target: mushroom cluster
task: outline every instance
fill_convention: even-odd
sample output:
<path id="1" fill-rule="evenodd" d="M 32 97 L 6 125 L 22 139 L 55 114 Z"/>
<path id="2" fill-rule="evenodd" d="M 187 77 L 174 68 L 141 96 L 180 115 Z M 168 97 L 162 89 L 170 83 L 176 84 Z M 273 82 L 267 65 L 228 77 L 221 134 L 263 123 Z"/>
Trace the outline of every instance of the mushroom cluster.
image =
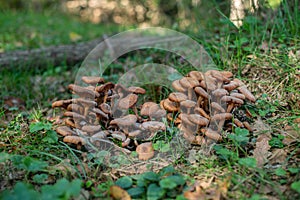
<path id="1" fill-rule="evenodd" d="M 153 156 L 151 142 L 149 142 L 158 132 L 166 130 L 166 125 L 160 120 L 166 116 L 166 111 L 160 108 L 159 104 L 152 102 L 146 102 L 141 105 L 137 105 L 139 95 L 145 94 L 145 89 L 138 87 L 125 87 L 120 84 L 114 84 L 110 82 L 105 82 L 103 78 L 99 77 L 84 76 L 81 80 L 88 86 L 79 86 L 71 83 L 68 88 L 76 95 L 76 98 L 65 100 L 60 100 L 53 102 L 52 108 L 60 107 L 65 109 L 64 116 L 64 125 L 57 128 L 56 130 L 60 135 L 64 136 L 63 141 L 67 143 L 71 143 L 80 146 L 90 143 L 100 148 L 107 144 L 121 147 L 128 150 L 142 150 L 138 153 L 140 159 L 148 159 Z M 143 143 L 147 143 L 151 147 L 144 148 L 145 145 L 138 147 Z M 146 152 L 146 150 L 151 152 Z"/>
<path id="2" fill-rule="evenodd" d="M 179 127 L 182 133 L 184 138 L 193 144 L 201 145 L 210 144 L 216 141 L 222 140 L 221 131 L 225 128 L 229 128 L 233 125 L 242 128 L 246 128 L 251 131 L 251 128 L 247 120 L 241 121 L 232 114 L 235 108 L 241 106 L 246 101 L 255 102 L 256 100 L 252 93 L 247 88 L 245 84 L 240 79 L 232 79 L 233 75 L 231 72 L 225 71 L 210 70 L 204 73 L 197 71 L 191 71 L 184 77 L 172 83 L 172 87 L 177 92 L 170 93 L 168 97 L 160 102 L 161 107 L 167 111 L 167 119 Z"/>
<path id="3" fill-rule="evenodd" d="M 67 143 L 72 143 L 80 147 L 88 143 L 94 145 L 99 148 L 106 148 L 108 144 L 120 148 L 126 152 L 136 150 L 140 159 L 146 160 L 154 156 L 154 152 L 151 141 L 157 134 L 166 131 L 166 124 L 161 121 L 164 117 L 179 127 L 185 139 L 193 144 L 202 145 L 222 140 L 221 132 L 225 128 L 231 127 L 234 125 L 243 128 L 252 129 L 247 121 L 233 117 L 233 110 L 241 105 L 246 101 L 255 102 L 255 98 L 247 88 L 243 82 L 237 79 L 233 79 L 233 73 L 225 71 L 210 70 L 204 73 L 197 71 L 191 71 L 184 77 L 173 82 L 172 86 L 174 90 L 169 96 L 158 104 L 154 102 L 148 102 L 142 103 L 138 98 L 146 92 L 144 88 L 134 86 L 130 87 L 126 87 L 120 84 L 114 84 L 110 82 L 105 82 L 103 78 L 99 77 L 85 76 L 81 78 L 84 86 L 70 84 L 69 88 L 76 97 L 66 100 L 59 100 L 52 103 L 53 108 L 60 107 L 65 109 L 64 116 L 64 124 L 55 130 L 64 137 L 63 141 Z"/>

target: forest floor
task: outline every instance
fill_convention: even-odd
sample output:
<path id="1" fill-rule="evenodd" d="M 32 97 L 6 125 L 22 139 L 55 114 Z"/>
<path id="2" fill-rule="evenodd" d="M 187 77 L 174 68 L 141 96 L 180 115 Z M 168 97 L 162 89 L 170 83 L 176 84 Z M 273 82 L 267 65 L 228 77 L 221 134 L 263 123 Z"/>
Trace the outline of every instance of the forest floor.
<path id="1" fill-rule="evenodd" d="M 35 68 L 33 62 L 30 68 L 1 69 L 0 82 L 0 199 L 111 199 L 130 199 L 128 192 L 132 199 L 285 199 L 300 199 L 300 43 L 300 31 L 299 10 L 293 10 L 283 5 L 281 9 L 258 15 L 247 16 L 239 30 L 221 16 L 210 23 L 215 25 L 196 31 L 183 31 L 199 42 L 211 56 L 218 69 L 231 71 L 235 77 L 244 81 L 257 100 L 252 106 L 252 132 L 235 130 L 236 137 L 229 137 L 214 145 L 207 154 L 198 146 L 189 146 L 187 151 L 178 158 L 164 161 L 138 161 L 136 153 L 132 152 L 132 160 L 121 160 L 114 166 L 107 165 L 103 156 L 81 149 L 65 144 L 55 130 L 61 114 L 59 110 L 50 108 L 53 101 L 72 98 L 67 85 L 74 83 L 80 64 L 76 66 L 67 66 L 63 63 L 58 66 L 48 66 L 44 68 Z M 0 12 L 0 52 L 38 48 L 51 45 L 67 44 L 89 40 L 106 35 L 111 35 L 127 29 L 112 25 L 97 25 L 64 15 L 50 13 L 14 12 Z M 104 74 L 104 78 L 113 82 L 117 81 L 127 70 L 145 63 L 172 63 L 179 58 L 162 51 L 152 50 L 137 50 L 123 56 L 109 66 L 109 70 Z M 158 102 L 171 91 L 164 90 L 164 95 L 156 95 L 155 86 L 148 85 L 145 99 L 154 99 Z M 178 71 L 184 75 L 190 68 L 186 62 L 183 67 L 178 67 Z M 161 139 L 162 149 L 167 152 L 174 151 Z M 177 127 L 168 127 L 173 131 L 178 132 Z M 259 156 L 253 152 L 260 152 Z"/>

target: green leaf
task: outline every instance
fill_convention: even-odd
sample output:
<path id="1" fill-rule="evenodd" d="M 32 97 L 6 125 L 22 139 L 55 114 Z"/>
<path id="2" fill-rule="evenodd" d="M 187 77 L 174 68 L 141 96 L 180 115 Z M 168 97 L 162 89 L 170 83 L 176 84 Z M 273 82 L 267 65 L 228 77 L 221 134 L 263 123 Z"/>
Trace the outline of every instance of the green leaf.
<path id="1" fill-rule="evenodd" d="M 167 166 L 161 169 L 159 173 L 160 176 L 172 175 L 173 174 L 176 172 L 173 166 L 172 165 L 168 165 L 170 166 Z"/>
<path id="2" fill-rule="evenodd" d="M 57 133 L 56 132 L 52 130 L 49 130 L 45 133 L 47 133 L 47 136 L 42 139 L 43 142 L 50 143 L 50 144 L 57 143 L 58 139 Z"/>
<path id="3" fill-rule="evenodd" d="M 114 183 L 124 189 L 126 189 L 130 187 L 131 187 L 133 182 L 131 178 L 127 176 L 125 176 L 120 178 Z"/>
<path id="4" fill-rule="evenodd" d="M 222 147 L 223 146 L 216 145 L 213 147 L 216 151 L 216 152 L 219 156 L 221 158 L 225 160 L 227 160 L 231 158 L 235 158 L 236 157 L 235 153 L 227 149 Z"/>
<path id="5" fill-rule="evenodd" d="M 296 174 L 300 171 L 299 168 L 289 168 L 287 169 L 291 172 L 289 173 Z"/>
<path id="6" fill-rule="evenodd" d="M 131 188 L 127 190 L 128 194 L 133 198 L 137 198 L 142 196 L 144 194 L 145 190 L 144 188 L 140 187 L 134 187 L 136 188 Z"/>
<path id="7" fill-rule="evenodd" d="M 178 186 L 177 185 L 177 184 L 167 177 L 168 178 L 165 178 L 159 181 L 160 188 L 161 187 L 165 189 L 173 189 Z"/>
<path id="8" fill-rule="evenodd" d="M 155 200 L 159 199 L 163 197 L 165 193 L 165 191 L 156 184 L 154 183 L 152 183 L 152 185 L 151 183 L 147 189 L 147 199 L 150 200 Z"/>
<path id="9" fill-rule="evenodd" d="M 296 181 L 298 182 L 294 182 L 291 184 L 291 188 L 297 192 L 300 193 L 300 181 Z"/>
<path id="10" fill-rule="evenodd" d="M 35 172 L 40 171 L 47 167 L 49 165 L 46 162 L 40 161 L 31 157 L 28 156 L 23 159 L 24 168 L 29 171 L 31 172 Z"/>
<path id="11" fill-rule="evenodd" d="M 48 179 L 48 175 L 46 174 L 37 174 L 33 176 L 33 181 L 36 183 L 43 183 Z"/>
<path id="12" fill-rule="evenodd" d="M 139 178 L 136 183 L 138 187 L 146 187 L 148 183 L 149 182 L 142 178 Z"/>
<path id="13" fill-rule="evenodd" d="M 170 144 L 168 143 L 166 143 L 160 140 L 159 140 L 153 144 L 153 146 L 154 150 L 159 151 L 164 153 L 165 152 L 171 151 L 170 150 Z"/>
<path id="14" fill-rule="evenodd" d="M 24 200 L 41 199 L 39 193 L 34 190 L 31 185 L 23 183 L 24 182 L 17 182 L 12 191 L 6 191 L 2 194 L 1 194 L 0 198 L 4 200 L 16 200 L 20 199 Z"/>
<path id="15" fill-rule="evenodd" d="M 249 131 L 247 129 L 243 129 L 238 127 L 236 128 L 235 129 L 235 134 L 241 136 L 248 136 L 249 135 Z"/>
<path id="16" fill-rule="evenodd" d="M 143 178 L 147 180 L 156 182 L 159 181 L 159 175 L 155 173 L 150 171 L 151 172 L 146 172 L 143 174 Z"/>
<path id="17" fill-rule="evenodd" d="M 52 129 L 52 125 L 50 123 L 38 122 L 34 122 L 36 123 L 31 123 L 29 129 L 30 133 L 32 133 L 42 130 L 50 130 Z"/>
<path id="18" fill-rule="evenodd" d="M 0 155 L 0 163 L 3 162 L 5 162 L 13 156 L 5 152 L 1 152 Z"/>
<path id="19" fill-rule="evenodd" d="M 275 174 L 278 176 L 285 176 L 286 175 L 286 171 L 285 170 L 281 168 L 278 168 L 275 170 Z"/>
<path id="20" fill-rule="evenodd" d="M 255 158 L 251 158 L 247 157 L 249 158 L 240 158 L 238 162 L 240 165 L 251 168 L 255 168 L 257 166 L 257 162 Z"/>

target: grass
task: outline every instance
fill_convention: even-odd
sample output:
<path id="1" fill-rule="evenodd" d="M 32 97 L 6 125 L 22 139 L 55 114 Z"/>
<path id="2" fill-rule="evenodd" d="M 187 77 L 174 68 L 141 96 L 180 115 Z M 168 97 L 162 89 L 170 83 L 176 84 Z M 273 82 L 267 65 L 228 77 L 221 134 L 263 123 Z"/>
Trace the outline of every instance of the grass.
<path id="1" fill-rule="evenodd" d="M 209 24 L 218 24 L 218 29 L 208 24 L 210 31 L 203 35 L 191 28 L 187 32 L 204 46 L 220 69 L 229 70 L 246 82 L 250 89 L 259 99 L 252 108 L 255 119 L 253 126 L 259 126 L 257 134 L 268 133 L 271 137 L 269 162 L 262 168 L 258 168 L 252 155 L 258 135 L 236 129 L 234 136 L 228 136 L 226 140 L 212 147 L 210 156 L 205 155 L 202 149 L 195 147 L 189 150 L 189 155 L 183 155 L 178 159 L 170 163 L 175 169 L 172 173 L 183 175 L 182 183 L 174 186 L 184 190 L 198 181 L 202 197 L 208 198 L 220 194 L 229 199 L 299 199 L 300 170 L 299 159 L 299 124 L 293 121 L 300 117 L 300 93 L 299 29 L 300 21 L 297 0 L 294 7 L 288 6 L 290 2 L 284 1 L 281 8 L 277 11 L 261 10 L 262 14 L 248 16 L 244 21 L 244 25 L 238 30 L 225 18 L 212 20 Z M 46 196 L 54 192 L 58 194 L 53 199 L 69 199 L 72 195 L 93 198 L 107 198 L 110 193 L 110 186 L 116 184 L 128 190 L 136 187 L 150 174 L 141 173 L 143 178 L 134 176 L 135 172 L 125 163 L 119 168 L 111 168 L 104 164 L 103 157 L 65 145 L 53 130 L 58 125 L 48 122 L 49 117 L 54 117 L 60 114 L 50 108 L 51 102 L 57 99 L 68 99 L 70 95 L 65 88 L 73 81 L 77 71 L 66 66 L 49 66 L 46 71 L 35 69 L 31 71 L 8 70 L 1 72 L 1 102 L 3 106 L 5 96 L 14 96 L 26 100 L 26 110 L 11 109 L 10 112 L 0 110 L 0 149 L 1 191 L 6 190 L 0 196 L 8 198 L 16 197 L 22 192 L 33 198 Z M 5 51 L 41 47 L 43 46 L 74 42 L 70 36 L 72 32 L 82 36 L 82 41 L 94 38 L 104 33 L 111 33 L 109 28 L 98 29 L 97 25 L 80 22 L 64 15 L 49 13 L 40 14 L 7 12 L 0 15 L 4 22 L 0 27 L 1 50 Z M 146 62 L 173 63 L 182 75 L 188 71 L 188 63 L 181 62 L 178 56 L 155 50 L 132 52 L 119 58 L 104 75 L 109 80 L 116 81 L 128 69 Z M 147 190 L 152 183 L 160 187 L 151 186 L 152 190 L 168 192 L 168 186 L 164 185 L 168 176 L 159 176 L 158 180 L 147 182 L 142 186 L 144 198 L 148 195 Z M 166 87 L 160 95 L 154 92 L 157 87 L 153 86 L 146 98 L 160 100 L 170 90 Z M 159 175 L 161 166 L 151 162 L 143 166 L 145 171 L 151 170 Z M 132 186 L 123 186 L 120 177 L 127 180 L 132 180 Z M 290 134 L 294 137 L 293 142 L 287 143 L 286 139 L 291 139 Z M 294 131 L 287 129 L 287 125 L 296 128 Z M 132 167 L 139 167 L 134 162 L 130 160 Z M 155 138 L 155 142 L 164 140 L 161 138 Z M 19 23 L 25 25 L 20 28 Z"/>

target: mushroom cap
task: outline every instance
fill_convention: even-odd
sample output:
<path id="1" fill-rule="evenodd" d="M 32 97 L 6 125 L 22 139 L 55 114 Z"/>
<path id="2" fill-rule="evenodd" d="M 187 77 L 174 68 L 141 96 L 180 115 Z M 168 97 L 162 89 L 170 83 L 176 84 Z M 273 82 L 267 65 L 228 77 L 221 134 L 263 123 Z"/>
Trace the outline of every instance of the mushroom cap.
<path id="1" fill-rule="evenodd" d="M 207 76 L 200 82 L 200 86 L 205 89 L 212 91 L 217 89 L 216 79 L 210 76 Z"/>
<path id="2" fill-rule="evenodd" d="M 189 114 L 188 117 L 189 121 L 191 121 L 191 122 L 200 126 L 207 126 L 209 124 L 209 120 L 203 117 L 198 114 Z"/>
<path id="3" fill-rule="evenodd" d="M 73 99 L 73 103 L 79 104 L 84 106 L 85 107 L 92 107 L 97 105 L 98 104 L 94 101 L 82 98 L 76 98 L 78 99 Z"/>
<path id="4" fill-rule="evenodd" d="M 246 98 L 252 102 L 255 102 L 256 100 L 256 99 L 253 95 L 247 88 L 244 84 L 243 86 L 241 86 L 237 88 L 239 92 L 241 92 Z"/>
<path id="5" fill-rule="evenodd" d="M 84 145 L 86 144 L 85 140 L 81 137 L 77 136 L 73 136 L 67 135 L 69 136 L 65 136 L 63 139 L 63 142 L 67 143 L 71 143 L 73 144 L 80 145 L 78 144 Z"/>
<path id="6" fill-rule="evenodd" d="M 212 102 L 211 105 L 211 107 L 218 111 L 222 113 L 225 113 L 225 109 L 219 104 L 215 102 Z"/>
<path id="7" fill-rule="evenodd" d="M 125 141 L 127 137 L 126 136 L 123 132 L 119 131 L 113 131 L 112 133 L 111 131 L 111 136 L 114 138 L 123 142 Z"/>
<path id="8" fill-rule="evenodd" d="M 229 84 L 226 84 L 222 86 L 222 87 L 228 91 L 230 91 L 235 89 L 240 86 L 239 85 L 237 82 L 231 81 L 230 80 Z"/>
<path id="9" fill-rule="evenodd" d="M 179 102 L 184 101 L 188 99 L 187 95 L 183 94 L 185 93 L 177 92 L 174 92 L 170 93 L 168 97 L 170 101 L 177 102 Z"/>
<path id="10" fill-rule="evenodd" d="M 99 104 L 101 105 L 99 106 L 102 111 L 106 114 L 111 114 L 111 109 L 110 105 L 106 103 L 101 103 L 103 104 Z"/>
<path id="11" fill-rule="evenodd" d="M 213 130 L 209 128 L 207 129 L 205 129 L 204 133 L 206 137 L 207 137 L 213 140 L 218 141 L 222 140 L 222 136 L 216 131 Z"/>
<path id="12" fill-rule="evenodd" d="M 128 92 L 136 94 L 145 94 L 146 92 L 146 90 L 140 87 L 130 86 L 132 87 L 128 87 L 127 90 Z"/>
<path id="13" fill-rule="evenodd" d="M 152 142 L 145 142 L 147 143 L 143 143 L 137 146 L 136 151 L 138 155 L 138 158 L 141 160 L 148 160 L 154 156 L 154 150 L 152 144 Z"/>
<path id="14" fill-rule="evenodd" d="M 229 82 L 230 81 L 227 77 L 223 76 L 223 75 L 220 71 L 214 70 L 210 70 L 206 72 L 205 75 L 210 75 L 215 78 L 219 81 L 225 82 Z"/>
<path id="15" fill-rule="evenodd" d="M 202 87 L 195 87 L 194 90 L 196 93 L 203 97 L 207 99 L 209 99 L 210 96 L 209 95 Z"/>
<path id="16" fill-rule="evenodd" d="M 215 115 L 211 117 L 211 121 L 212 121 L 227 120 L 232 119 L 233 115 L 230 113 L 218 113 L 220 114 L 215 114 Z"/>
<path id="17" fill-rule="evenodd" d="M 153 102 L 145 102 L 142 106 L 141 111 L 140 109 L 140 114 L 143 116 L 150 116 L 160 109 L 159 105 Z"/>
<path id="18" fill-rule="evenodd" d="M 188 88 L 193 88 L 199 85 L 199 81 L 198 80 L 191 77 L 184 77 L 180 79 L 179 82 L 183 87 Z"/>
<path id="19" fill-rule="evenodd" d="M 152 112 L 150 116 L 151 118 L 160 119 L 166 116 L 166 110 L 162 109 L 161 109 L 157 110 L 157 111 L 153 113 Z"/>
<path id="20" fill-rule="evenodd" d="M 113 89 L 115 86 L 112 82 L 108 82 L 104 84 L 96 87 L 95 90 L 96 91 L 100 93 L 103 93 L 108 91 L 109 90 Z"/>
<path id="21" fill-rule="evenodd" d="M 92 133 L 93 133 L 97 132 L 101 130 L 101 126 L 99 125 L 84 125 L 86 126 L 82 126 L 81 130 L 85 132 Z"/>
<path id="22" fill-rule="evenodd" d="M 141 135 L 142 131 L 138 129 L 131 131 L 128 133 L 129 138 L 130 137 L 136 137 Z"/>
<path id="23" fill-rule="evenodd" d="M 179 119 L 180 118 L 182 123 L 184 127 L 187 127 L 187 125 L 190 126 L 194 126 L 195 124 L 194 123 L 190 121 L 189 116 L 188 114 L 182 113 L 179 115 Z"/>
<path id="24" fill-rule="evenodd" d="M 190 71 L 188 74 L 188 76 L 197 80 L 200 81 L 204 79 L 204 76 L 202 72 L 196 71 Z"/>
<path id="25" fill-rule="evenodd" d="M 231 96 L 223 96 L 220 100 L 224 102 L 230 102 L 238 104 L 242 104 L 240 105 L 244 104 L 244 101 L 241 99 Z"/>
<path id="26" fill-rule="evenodd" d="M 224 77 L 228 78 L 232 78 L 233 77 L 233 73 L 229 71 L 220 71 L 220 72 Z"/>
<path id="27" fill-rule="evenodd" d="M 143 122 L 141 125 L 142 128 L 146 130 L 148 130 L 153 133 L 158 132 L 156 131 L 162 130 L 162 131 L 166 130 L 166 127 L 164 123 L 163 122 L 153 121 L 146 121 L 148 122 Z"/>
<path id="28" fill-rule="evenodd" d="M 99 97 L 100 95 L 99 93 L 88 88 L 83 87 L 73 84 L 71 84 L 67 87 L 71 90 L 76 94 L 80 96 L 81 97 L 83 97 L 89 99 L 89 98 L 92 99 L 96 97 Z"/>
<path id="29" fill-rule="evenodd" d="M 67 111 L 64 113 L 64 116 L 68 117 L 72 117 L 73 119 L 77 120 L 80 119 L 78 120 L 82 120 L 86 121 L 86 117 L 82 115 L 75 112 Z"/>
<path id="30" fill-rule="evenodd" d="M 180 84 L 179 80 L 176 80 L 172 82 L 172 86 L 176 91 L 181 92 L 186 92 L 186 88 L 185 88 Z"/>
<path id="31" fill-rule="evenodd" d="M 220 97 L 224 96 L 229 95 L 228 91 L 224 89 L 218 88 L 220 89 L 217 89 L 213 91 L 212 90 L 212 95 L 216 97 Z"/>
<path id="32" fill-rule="evenodd" d="M 180 102 L 180 107 L 188 108 L 192 108 L 196 106 L 198 104 L 194 101 L 190 100 L 185 100 Z"/>
<path id="33" fill-rule="evenodd" d="M 92 113 L 93 112 L 105 118 L 106 119 L 110 118 L 107 116 L 109 115 L 105 113 L 100 109 L 95 107 L 95 108 L 92 109 Z"/>
<path id="34" fill-rule="evenodd" d="M 105 79 L 104 81 L 104 78 L 95 76 L 82 76 L 81 80 L 86 83 L 89 84 L 94 85 L 102 83 L 104 83 Z"/>
<path id="35" fill-rule="evenodd" d="M 242 93 L 233 92 L 229 94 L 231 95 L 230 96 L 241 99 L 241 100 L 245 100 L 246 96 L 245 98 L 245 95 L 241 94 Z"/>
<path id="36" fill-rule="evenodd" d="M 70 104 L 69 104 L 67 108 L 68 111 L 72 111 L 78 113 L 83 114 L 83 110 L 84 110 L 82 106 L 74 103 Z"/>
<path id="37" fill-rule="evenodd" d="M 118 103 L 118 107 L 122 109 L 128 109 L 134 106 L 136 103 L 138 99 L 138 96 L 135 94 L 129 94 L 124 98 L 120 99 Z"/>
<path id="38" fill-rule="evenodd" d="M 68 105 L 72 103 L 73 100 L 71 99 L 67 100 L 59 100 L 52 103 L 52 108 L 59 107 L 67 108 Z"/>
<path id="39" fill-rule="evenodd" d="M 171 112 L 176 112 L 180 109 L 179 108 L 176 104 L 176 103 L 171 101 L 167 98 L 168 99 L 163 100 L 163 108 L 168 111 Z"/>
<path id="40" fill-rule="evenodd" d="M 76 132 L 75 132 L 70 128 L 67 126 L 61 126 L 56 128 L 56 132 L 61 135 L 64 136 L 76 135 Z"/>
<path id="41" fill-rule="evenodd" d="M 71 118 L 66 118 L 64 119 L 65 125 L 66 125 L 70 127 L 76 128 L 76 125 L 73 119 Z"/>
<path id="42" fill-rule="evenodd" d="M 118 125 L 119 127 L 122 126 L 130 126 L 136 123 L 137 119 L 138 118 L 134 115 L 132 114 L 128 114 L 130 115 L 127 115 L 123 117 L 114 119 L 115 120 L 110 121 L 110 125 Z"/>

